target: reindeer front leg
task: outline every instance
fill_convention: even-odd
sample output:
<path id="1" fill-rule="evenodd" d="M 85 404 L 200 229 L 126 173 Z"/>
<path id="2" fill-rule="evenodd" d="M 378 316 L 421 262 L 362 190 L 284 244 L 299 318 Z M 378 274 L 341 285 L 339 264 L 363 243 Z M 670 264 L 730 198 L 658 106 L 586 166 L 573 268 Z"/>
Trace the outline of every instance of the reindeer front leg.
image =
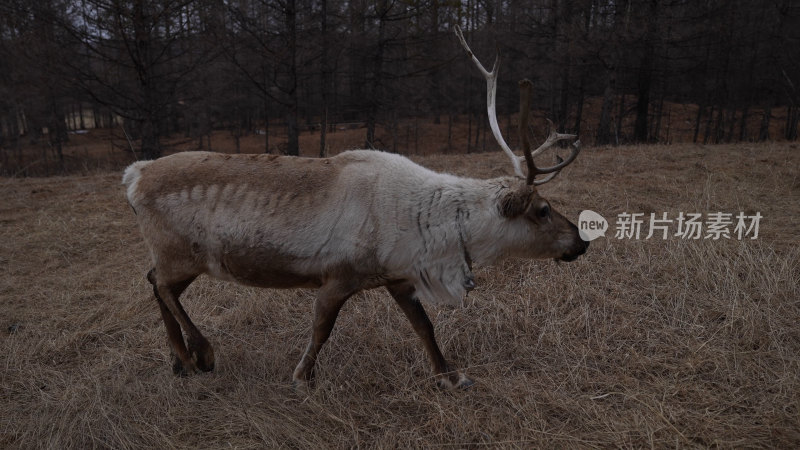
<path id="1" fill-rule="evenodd" d="M 329 337 L 341 308 L 346 301 L 354 292 L 346 288 L 339 283 L 331 281 L 319 288 L 314 307 L 314 316 L 311 339 L 300 361 L 293 372 L 293 381 L 296 388 L 300 388 L 313 380 L 315 361 L 320 350 Z"/>
<path id="2" fill-rule="evenodd" d="M 451 371 L 436 342 L 433 326 L 420 302 L 414 295 L 414 287 L 410 284 L 405 283 L 386 287 L 410 322 L 415 331 L 422 341 L 430 360 L 433 372 L 438 386 L 444 389 L 463 388 L 469 387 L 475 383 L 464 374 L 457 371 Z"/>

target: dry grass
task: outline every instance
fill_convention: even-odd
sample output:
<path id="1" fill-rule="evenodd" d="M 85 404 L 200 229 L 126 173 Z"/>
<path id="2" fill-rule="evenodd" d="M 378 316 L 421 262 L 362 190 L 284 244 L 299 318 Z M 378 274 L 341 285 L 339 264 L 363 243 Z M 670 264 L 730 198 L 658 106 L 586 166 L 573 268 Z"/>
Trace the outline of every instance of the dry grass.
<path id="1" fill-rule="evenodd" d="M 573 263 L 511 261 L 477 270 L 479 288 L 471 293 L 466 309 L 429 309 L 444 353 L 479 382 L 467 392 L 438 392 L 433 385 L 422 348 L 397 307 L 383 291 L 364 292 L 347 303 L 317 366 L 317 386 L 306 398 L 293 393 L 289 380 L 310 332 L 311 290 L 255 290 L 201 278 L 184 294 L 184 306 L 217 348 L 216 372 L 180 379 L 171 374 L 164 328 L 144 276 L 149 264 L 119 182 L 120 173 L 41 179 L 0 179 L 0 326 L 0 448 L 122 447 L 461 447 L 495 445 L 506 447 L 797 447 L 800 443 L 800 237 L 796 218 L 800 217 L 800 156 L 792 144 L 759 145 L 590 148 L 557 180 L 543 187 L 542 193 L 573 219 L 581 209 L 593 209 L 610 218 L 621 212 L 762 212 L 760 238 L 754 241 L 633 241 L 609 239 L 595 241 L 586 256 Z M 428 167 L 484 177 L 504 173 L 508 165 L 500 153 L 420 158 Z"/>

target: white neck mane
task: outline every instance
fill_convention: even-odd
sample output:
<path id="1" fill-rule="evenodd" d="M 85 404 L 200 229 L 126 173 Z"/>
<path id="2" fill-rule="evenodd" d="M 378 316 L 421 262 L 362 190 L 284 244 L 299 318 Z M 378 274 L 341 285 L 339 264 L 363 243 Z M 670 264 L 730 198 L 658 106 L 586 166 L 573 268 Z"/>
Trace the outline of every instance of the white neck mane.
<path id="1" fill-rule="evenodd" d="M 487 180 L 477 180 L 438 174 L 425 184 L 422 195 L 417 194 L 415 201 L 408 205 L 413 227 L 408 231 L 417 238 L 407 240 L 419 242 L 419 246 L 413 246 L 403 251 L 409 258 L 411 273 L 406 276 L 414 281 L 419 299 L 431 303 L 460 304 L 469 289 L 475 286 L 471 268 L 471 263 L 486 264 L 506 255 L 519 237 L 516 221 L 503 217 L 498 207 L 500 196 L 513 186 L 513 178 L 502 178 Z"/>

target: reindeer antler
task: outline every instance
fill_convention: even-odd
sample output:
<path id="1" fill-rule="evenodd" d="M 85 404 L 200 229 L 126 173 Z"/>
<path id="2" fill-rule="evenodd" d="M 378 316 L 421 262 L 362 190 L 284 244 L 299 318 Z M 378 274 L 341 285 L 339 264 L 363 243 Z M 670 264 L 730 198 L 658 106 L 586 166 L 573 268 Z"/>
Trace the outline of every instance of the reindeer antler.
<path id="1" fill-rule="evenodd" d="M 566 166 L 574 161 L 580 151 L 580 142 L 575 135 L 558 133 L 550 120 L 548 119 L 550 131 L 546 141 L 531 153 L 527 129 L 532 83 L 527 79 L 520 81 L 520 138 L 528 171 L 527 178 L 523 175 L 519 162 L 521 158 L 515 155 L 503 138 L 497 122 L 495 102 L 496 98 L 497 76 L 500 61 L 499 52 L 495 60 L 492 71 L 488 72 L 473 53 L 467 43 L 459 26 L 455 25 L 455 33 L 463 47 L 486 80 L 487 84 L 487 112 L 493 134 L 498 143 L 511 160 L 516 176 L 526 179 L 526 183 L 530 185 L 541 185 L 551 180 Z M 565 161 L 557 156 L 557 164 L 551 167 L 539 168 L 535 165 L 534 157 L 551 147 L 558 141 L 575 139 L 571 153 Z M 534 179 L 537 174 L 552 174 L 547 177 L 538 181 Z"/>
<path id="2" fill-rule="evenodd" d="M 541 185 L 555 178 L 562 169 L 569 164 L 574 161 L 580 151 L 580 140 L 575 140 L 571 154 L 565 161 L 557 154 L 557 164 L 551 167 L 539 168 L 535 165 L 534 157 L 540 154 L 545 150 L 551 147 L 558 141 L 570 139 L 577 139 L 577 135 L 557 133 L 556 128 L 552 122 L 548 118 L 549 131 L 549 135 L 545 142 L 538 147 L 534 152 L 530 150 L 530 142 L 528 136 L 528 121 L 532 84 L 529 79 L 524 79 L 519 82 L 520 94 L 520 110 L 519 127 L 520 139 L 527 164 L 528 174 L 525 182 L 529 185 Z M 549 174 L 551 175 L 541 180 L 536 181 L 534 178 L 538 174 Z"/>
<path id="3" fill-rule="evenodd" d="M 469 56 L 487 81 L 487 110 L 490 123 L 490 127 L 496 140 L 503 150 L 511 159 L 515 173 L 519 177 L 524 178 L 520 165 L 519 159 L 508 146 L 501 134 L 497 120 L 495 102 L 496 96 L 497 76 L 500 60 L 500 56 L 498 52 L 491 72 L 487 72 L 484 67 L 473 53 L 467 43 L 459 26 L 456 24 L 455 31 L 456 35 Z"/>

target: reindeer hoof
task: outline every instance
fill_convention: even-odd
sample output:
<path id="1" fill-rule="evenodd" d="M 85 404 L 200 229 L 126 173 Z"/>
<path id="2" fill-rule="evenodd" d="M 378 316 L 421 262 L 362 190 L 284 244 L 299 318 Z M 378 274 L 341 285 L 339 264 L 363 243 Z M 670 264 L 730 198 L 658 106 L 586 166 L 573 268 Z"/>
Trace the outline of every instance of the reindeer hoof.
<path id="1" fill-rule="evenodd" d="M 174 375 L 181 377 L 187 377 L 196 374 L 213 370 L 214 366 L 213 357 L 213 352 L 211 355 L 211 360 L 210 364 L 205 360 L 198 360 L 197 354 L 193 353 L 190 360 L 187 365 L 176 355 L 172 352 L 172 370 Z"/>
<path id="2" fill-rule="evenodd" d="M 197 371 L 208 372 L 213 371 L 215 366 L 215 360 L 213 351 L 210 346 L 206 350 L 202 352 L 192 351 L 192 358 L 195 363 Z"/>
<path id="3" fill-rule="evenodd" d="M 474 381 L 462 373 L 459 374 L 459 379 L 456 385 L 455 386 L 456 389 L 468 389 L 474 385 L 475 383 Z"/>
<path id="4" fill-rule="evenodd" d="M 443 390 L 468 389 L 476 383 L 461 372 L 456 372 L 451 374 L 448 376 L 443 376 L 437 380 L 437 387 Z M 456 380 L 454 383 L 454 379 Z"/>
<path id="5" fill-rule="evenodd" d="M 203 358 L 196 356 L 195 357 L 197 360 L 196 366 L 199 371 L 206 372 L 210 372 L 214 370 L 215 364 L 212 356 L 210 363 L 206 358 Z"/>
<path id="6" fill-rule="evenodd" d="M 309 380 L 305 380 L 301 379 L 293 378 L 292 384 L 292 388 L 296 395 L 303 396 L 309 396 L 311 391 L 313 387 L 313 382 Z"/>
<path id="7" fill-rule="evenodd" d="M 439 389 L 444 390 L 452 390 L 454 386 L 453 385 L 451 381 L 449 379 L 443 378 L 444 379 L 439 379 L 436 384 Z"/>
<path id="8" fill-rule="evenodd" d="M 174 374 L 180 377 L 187 377 L 196 373 L 199 373 L 199 370 L 192 361 L 188 366 L 183 364 L 183 363 L 177 356 L 173 356 L 172 370 Z"/>
<path id="9" fill-rule="evenodd" d="M 297 390 L 298 388 L 307 389 L 313 388 L 315 384 L 315 378 L 312 373 L 309 377 L 298 376 L 294 375 L 292 381 L 293 387 Z"/>
<path id="10" fill-rule="evenodd" d="M 188 344 L 188 349 L 195 364 L 198 371 L 207 372 L 213 371 L 215 366 L 215 358 L 213 348 L 207 340 L 203 339 L 199 339 L 197 340 L 190 340 Z"/>
<path id="11" fill-rule="evenodd" d="M 183 377 L 187 376 L 188 374 L 185 370 L 181 361 L 177 356 L 173 354 L 172 357 L 172 368 L 173 374 L 178 376 Z"/>

